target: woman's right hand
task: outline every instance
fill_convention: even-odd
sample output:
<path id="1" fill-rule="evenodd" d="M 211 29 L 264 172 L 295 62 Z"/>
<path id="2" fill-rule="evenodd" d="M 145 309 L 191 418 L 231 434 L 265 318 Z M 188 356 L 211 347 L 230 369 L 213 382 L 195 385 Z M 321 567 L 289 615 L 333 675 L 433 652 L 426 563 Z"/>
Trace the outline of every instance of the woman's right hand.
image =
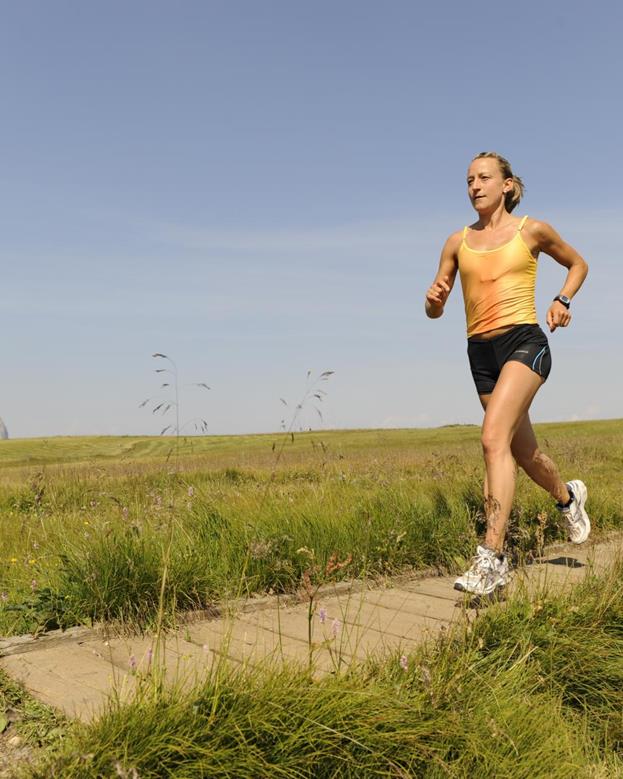
<path id="1" fill-rule="evenodd" d="M 450 293 L 451 289 L 449 284 L 450 280 L 449 276 L 444 276 L 433 283 L 426 293 L 426 300 L 427 308 L 439 315 L 442 313 L 445 303 Z"/>
<path id="2" fill-rule="evenodd" d="M 458 253 L 462 240 L 462 230 L 452 234 L 446 241 L 442 250 L 438 269 L 433 283 L 426 292 L 425 303 L 426 315 L 430 318 L 438 318 L 443 314 L 444 306 L 452 288 L 458 271 Z"/>

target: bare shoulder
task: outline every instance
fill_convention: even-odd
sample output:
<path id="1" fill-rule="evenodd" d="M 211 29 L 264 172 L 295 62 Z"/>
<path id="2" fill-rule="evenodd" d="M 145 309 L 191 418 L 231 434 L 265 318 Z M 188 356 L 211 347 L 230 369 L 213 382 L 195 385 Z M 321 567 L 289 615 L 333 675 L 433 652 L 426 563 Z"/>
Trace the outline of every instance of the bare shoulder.
<path id="1" fill-rule="evenodd" d="M 458 230 L 450 235 L 445 242 L 443 252 L 454 255 L 458 255 L 458 251 L 463 239 L 463 230 Z"/>
<path id="2" fill-rule="evenodd" d="M 583 273 L 585 278 L 588 266 L 583 258 L 574 247 L 569 244 L 556 230 L 552 225 L 542 220 L 528 219 L 525 226 L 529 242 L 533 243 L 538 251 L 542 251 L 567 268 L 574 266 L 584 268 Z"/>
<path id="3" fill-rule="evenodd" d="M 533 240 L 541 248 L 553 241 L 561 240 L 556 230 L 548 222 L 530 217 L 528 217 L 523 229 Z"/>
<path id="4" fill-rule="evenodd" d="M 460 245 L 462 238 L 462 231 L 457 231 L 448 237 L 442 249 L 437 273 L 436 280 L 445 279 L 451 287 L 457 272 L 459 263 L 458 254 Z"/>

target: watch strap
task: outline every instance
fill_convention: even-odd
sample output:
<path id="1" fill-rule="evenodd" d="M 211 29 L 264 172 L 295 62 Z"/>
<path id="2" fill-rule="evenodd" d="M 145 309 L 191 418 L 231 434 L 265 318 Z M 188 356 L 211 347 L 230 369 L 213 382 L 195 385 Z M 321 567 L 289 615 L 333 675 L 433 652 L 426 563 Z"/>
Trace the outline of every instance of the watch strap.
<path id="1" fill-rule="evenodd" d="M 553 300 L 559 302 L 563 305 L 568 309 L 570 308 L 571 299 L 564 295 L 556 295 Z"/>

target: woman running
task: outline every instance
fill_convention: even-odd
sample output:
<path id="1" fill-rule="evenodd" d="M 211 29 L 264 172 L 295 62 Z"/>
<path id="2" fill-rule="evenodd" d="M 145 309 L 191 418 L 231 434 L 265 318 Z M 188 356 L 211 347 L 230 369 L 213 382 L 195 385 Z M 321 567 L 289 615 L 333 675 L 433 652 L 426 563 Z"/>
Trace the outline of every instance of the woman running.
<path id="1" fill-rule="evenodd" d="M 483 152 L 473 159 L 467 173 L 468 196 L 479 218 L 470 226 L 449 236 L 442 251 L 438 272 L 426 295 L 425 312 L 431 319 L 440 317 L 459 271 L 466 313 L 469 361 L 476 388 L 485 412 L 481 438 L 486 470 L 484 489 L 487 527 L 484 544 L 479 546 L 470 569 L 456 580 L 454 588 L 477 595 L 488 595 L 508 582 L 509 566 L 502 550 L 515 488 L 515 462 L 557 501 L 557 506 L 566 520 L 570 541 L 583 544 L 590 532 L 590 522 L 584 507 L 588 492 L 582 480 L 563 482 L 553 461 L 539 449 L 529 416 L 531 401 L 550 373 L 551 359 L 547 337 L 537 323 L 535 296 L 537 257 L 543 251 L 567 269 L 566 280 L 547 311 L 546 321 L 550 331 L 570 325 L 570 303 L 587 275 L 588 265 L 573 247 L 566 243 L 549 224 L 527 217 L 520 218 L 512 215 L 525 190 L 506 159 L 493 152 Z"/>

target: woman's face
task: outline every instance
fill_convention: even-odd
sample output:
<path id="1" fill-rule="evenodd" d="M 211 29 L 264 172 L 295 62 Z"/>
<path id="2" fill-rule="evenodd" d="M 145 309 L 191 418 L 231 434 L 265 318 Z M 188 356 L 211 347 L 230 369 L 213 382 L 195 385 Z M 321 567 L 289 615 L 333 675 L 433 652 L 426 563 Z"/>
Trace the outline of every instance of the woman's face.
<path id="1" fill-rule="evenodd" d="M 469 167 L 467 177 L 468 195 L 474 208 L 478 212 L 494 211 L 504 199 L 505 193 L 512 190 L 513 180 L 503 178 L 499 163 L 495 158 L 480 158 L 472 161 Z"/>

